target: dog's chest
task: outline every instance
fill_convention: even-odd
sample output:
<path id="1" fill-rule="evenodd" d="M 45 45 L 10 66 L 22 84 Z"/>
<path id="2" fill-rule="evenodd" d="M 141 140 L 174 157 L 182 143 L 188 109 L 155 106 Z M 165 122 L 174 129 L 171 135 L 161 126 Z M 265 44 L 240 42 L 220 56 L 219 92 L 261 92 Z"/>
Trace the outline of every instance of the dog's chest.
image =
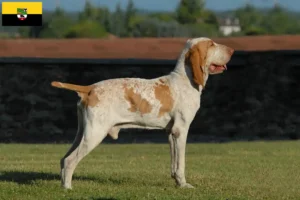
<path id="1" fill-rule="evenodd" d="M 185 83 L 183 83 L 177 87 L 177 92 L 176 92 L 178 97 L 177 108 L 180 110 L 187 110 L 194 111 L 196 112 L 200 107 L 201 92 L 201 88 L 198 90 Z"/>

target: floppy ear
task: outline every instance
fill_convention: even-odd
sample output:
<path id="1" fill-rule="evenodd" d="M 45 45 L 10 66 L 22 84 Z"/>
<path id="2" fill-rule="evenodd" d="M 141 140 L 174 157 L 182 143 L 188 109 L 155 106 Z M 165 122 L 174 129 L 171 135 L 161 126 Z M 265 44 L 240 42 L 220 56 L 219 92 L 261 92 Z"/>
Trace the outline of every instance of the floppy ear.
<path id="1" fill-rule="evenodd" d="M 196 44 L 190 49 L 186 55 L 186 58 L 190 65 L 192 69 L 193 77 L 194 82 L 197 84 L 202 86 L 203 87 L 205 86 L 204 81 L 204 74 L 205 74 L 204 70 L 207 52 L 209 47 L 210 46 L 214 43 L 211 41 L 203 41 Z"/>
<path id="2" fill-rule="evenodd" d="M 187 54 L 186 55 L 186 59 L 188 59 L 188 61 L 192 69 L 193 77 L 194 82 L 198 85 L 202 85 L 203 88 L 204 86 L 204 71 L 201 66 L 202 62 L 202 57 L 201 59 L 200 53 L 197 47 L 195 48 L 191 48 Z"/>

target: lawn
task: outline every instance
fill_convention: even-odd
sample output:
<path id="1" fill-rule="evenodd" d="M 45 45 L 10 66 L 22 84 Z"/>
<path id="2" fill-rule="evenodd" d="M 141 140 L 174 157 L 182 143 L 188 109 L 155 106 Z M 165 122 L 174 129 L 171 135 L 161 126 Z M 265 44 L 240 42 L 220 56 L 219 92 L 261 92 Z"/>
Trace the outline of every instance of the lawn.
<path id="1" fill-rule="evenodd" d="M 0 144 L 0 199 L 7 200 L 28 200 L 36 199 L 40 200 L 77 199 L 105 200 L 126 199 L 155 199 L 159 200 L 168 199 L 180 199 L 241 200 L 277 199 L 283 200 L 300 199 L 300 142 L 283 142 L 238 142 L 222 144 L 187 144 L 187 180 L 197 188 L 193 189 L 182 189 L 175 187 L 175 183 L 170 177 L 170 167 L 169 146 L 165 144 L 135 144 L 129 145 L 103 144 L 98 147 L 81 162 L 75 171 L 73 182 L 73 190 L 65 190 L 60 187 L 59 166 L 59 161 L 71 144 L 58 145 L 54 144 L 27 145 L 23 144 Z"/>

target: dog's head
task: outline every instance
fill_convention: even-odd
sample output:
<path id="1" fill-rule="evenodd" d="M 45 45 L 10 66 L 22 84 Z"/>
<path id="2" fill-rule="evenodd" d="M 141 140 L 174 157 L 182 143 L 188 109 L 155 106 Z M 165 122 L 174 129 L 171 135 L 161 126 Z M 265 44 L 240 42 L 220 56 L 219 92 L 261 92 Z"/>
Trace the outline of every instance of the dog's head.
<path id="1" fill-rule="evenodd" d="M 193 79 L 196 84 L 204 86 L 205 82 L 204 80 L 204 76 L 210 74 L 219 74 L 223 72 L 223 71 L 227 69 L 226 65 L 229 61 L 235 50 L 222 44 L 219 44 L 208 38 L 195 38 L 193 39 L 189 39 L 186 44 L 189 51 L 185 55 L 185 59 L 188 64 L 192 69 L 193 75 Z"/>

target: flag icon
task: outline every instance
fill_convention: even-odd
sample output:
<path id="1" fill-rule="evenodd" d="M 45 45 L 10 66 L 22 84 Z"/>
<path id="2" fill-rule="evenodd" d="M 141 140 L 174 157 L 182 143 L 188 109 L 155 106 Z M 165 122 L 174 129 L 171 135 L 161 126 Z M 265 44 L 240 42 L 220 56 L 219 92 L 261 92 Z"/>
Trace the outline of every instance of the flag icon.
<path id="1" fill-rule="evenodd" d="M 42 2 L 2 2 L 2 26 L 42 26 Z"/>

